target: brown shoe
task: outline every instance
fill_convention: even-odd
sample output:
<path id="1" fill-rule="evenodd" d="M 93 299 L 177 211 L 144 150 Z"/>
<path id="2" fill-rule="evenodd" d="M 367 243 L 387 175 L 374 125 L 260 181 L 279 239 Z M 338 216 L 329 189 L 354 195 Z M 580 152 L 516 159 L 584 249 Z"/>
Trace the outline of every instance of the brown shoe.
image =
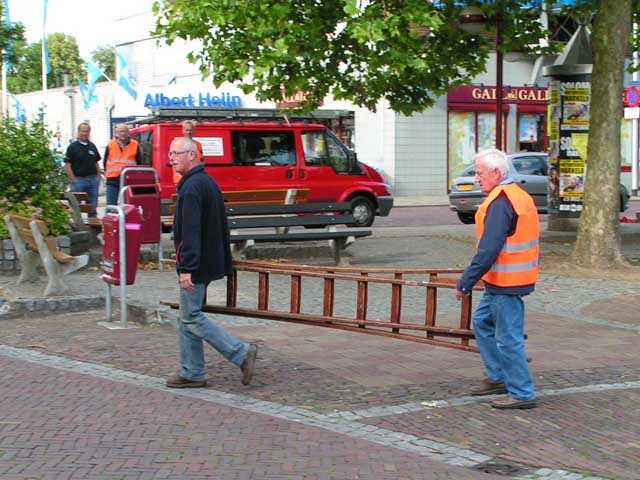
<path id="1" fill-rule="evenodd" d="M 491 407 L 499 409 L 529 409 L 536 408 L 537 404 L 535 399 L 531 400 L 519 400 L 511 398 L 507 398 L 503 399 L 495 400 L 490 403 Z"/>
<path id="2" fill-rule="evenodd" d="M 485 379 L 480 386 L 474 387 L 470 389 L 471 396 L 480 396 L 489 395 L 506 394 L 506 389 L 504 383 L 494 383 L 489 381 Z"/>
<path id="3" fill-rule="evenodd" d="M 257 357 L 258 347 L 256 344 L 250 344 L 249 350 L 241 367 L 242 372 L 243 376 L 241 381 L 244 386 L 249 385 L 252 379 L 254 373 L 255 363 Z"/>
<path id="4" fill-rule="evenodd" d="M 197 388 L 206 387 L 207 383 L 206 379 L 200 380 L 191 380 L 185 379 L 178 375 L 169 378 L 166 382 L 166 386 L 170 388 Z"/>

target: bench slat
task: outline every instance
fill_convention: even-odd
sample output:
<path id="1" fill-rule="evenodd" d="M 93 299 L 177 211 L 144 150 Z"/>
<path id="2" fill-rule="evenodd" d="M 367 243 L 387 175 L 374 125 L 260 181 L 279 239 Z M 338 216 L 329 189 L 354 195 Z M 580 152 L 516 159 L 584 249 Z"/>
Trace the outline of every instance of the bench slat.
<path id="1" fill-rule="evenodd" d="M 290 227 L 297 226 L 316 226 L 337 225 L 352 224 L 354 220 L 352 215 L 314 215 L 300 216 L 297 215 L 288 217 L 248 217 L 232 218 L 228 219 L 229 229 L 254 228 L 258 228 L 288 226 Z"/>
<path id="2" fill-rule="evenodd" d="M 236 206 L 229 206 L 225 209 L 229 217 L 244 215 L 274 215 L 295 214 L 316 213 L 339 212 L 351 212 L 351 202 L 342 202 L 340 203 L 312 203 L 288 205 L 280 205 L 246 206 L 242 205 Z"/>
<path id="3" fill-rule="evenodd" d="M 272 242 L 295 241 L 332 240 L 331 239 L 354 237 L 360 238 L 372 235 L 372 231 L 368 230 L 341 230 L 343 231 L 330 232 L 326 231 L 322 232 L 291 232 L 283 234 L 275 233 L 236 234 L 230 236 L 230 243 L 236 243 L 251 240 L 258 242 Z"/>

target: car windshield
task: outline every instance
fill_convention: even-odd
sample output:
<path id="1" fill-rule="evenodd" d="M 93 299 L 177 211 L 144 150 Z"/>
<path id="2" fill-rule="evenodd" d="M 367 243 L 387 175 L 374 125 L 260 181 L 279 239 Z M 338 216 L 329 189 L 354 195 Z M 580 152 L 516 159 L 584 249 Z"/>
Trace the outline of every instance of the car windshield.
<path id="1" fill-rule="evenodd" d="M 468 166 L 458 175 L 461 176 L 475 176 L 475 165 L 473 164 Z"/>

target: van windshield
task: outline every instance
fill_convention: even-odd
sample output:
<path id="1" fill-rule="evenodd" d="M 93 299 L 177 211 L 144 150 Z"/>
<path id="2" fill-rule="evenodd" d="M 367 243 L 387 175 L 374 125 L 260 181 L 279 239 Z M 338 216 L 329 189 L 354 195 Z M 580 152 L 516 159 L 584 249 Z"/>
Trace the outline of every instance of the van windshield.
<path id="1" fill-rule="evenodd" d="M 317 130 L 301 132 L 301 137 L 304 153 L 305 161 L 305 165 L 310 166 L 329 166 L 337 173 L 342 174 L 351 173 L 351 168 L 349 155 L 345 147 L 341 145 L 337 139 L 325 131 Z"/>

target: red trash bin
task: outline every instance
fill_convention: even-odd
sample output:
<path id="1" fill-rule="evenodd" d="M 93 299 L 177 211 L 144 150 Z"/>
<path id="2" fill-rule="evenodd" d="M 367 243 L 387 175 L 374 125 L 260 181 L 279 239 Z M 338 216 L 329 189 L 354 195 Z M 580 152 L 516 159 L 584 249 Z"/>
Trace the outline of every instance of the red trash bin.
<path id="1" fill-rule="evenodd" d="M 120 270 L 121 266 L 120 255 L 120 242 L 119 238 L 120 232 L 119 214 L 115 212 L 109 212 L 103 218 L 103 249 L 101 265 L 103 273 L 102 278 L 105 282 L 115 285 L 120 285 Z M 135 278 L 142 236 L 142 218 L 138 206 L 124 204 L 120 206 L 124 212 L 125 226 L 126 254 L 126 284 L 131 285 L 135 282 Z"/>
<path id="2" fill-rule="evenodd" d="M 161 236 L 160 207 L 161 209 L 160 193 L 158 184 L 129 184 L 124 194 L 124 204 L 128 204 L 138 206 L 142 208 L 142 226 L 143 224 L 141 244 L 154 244 L 160 242 Z"/>

